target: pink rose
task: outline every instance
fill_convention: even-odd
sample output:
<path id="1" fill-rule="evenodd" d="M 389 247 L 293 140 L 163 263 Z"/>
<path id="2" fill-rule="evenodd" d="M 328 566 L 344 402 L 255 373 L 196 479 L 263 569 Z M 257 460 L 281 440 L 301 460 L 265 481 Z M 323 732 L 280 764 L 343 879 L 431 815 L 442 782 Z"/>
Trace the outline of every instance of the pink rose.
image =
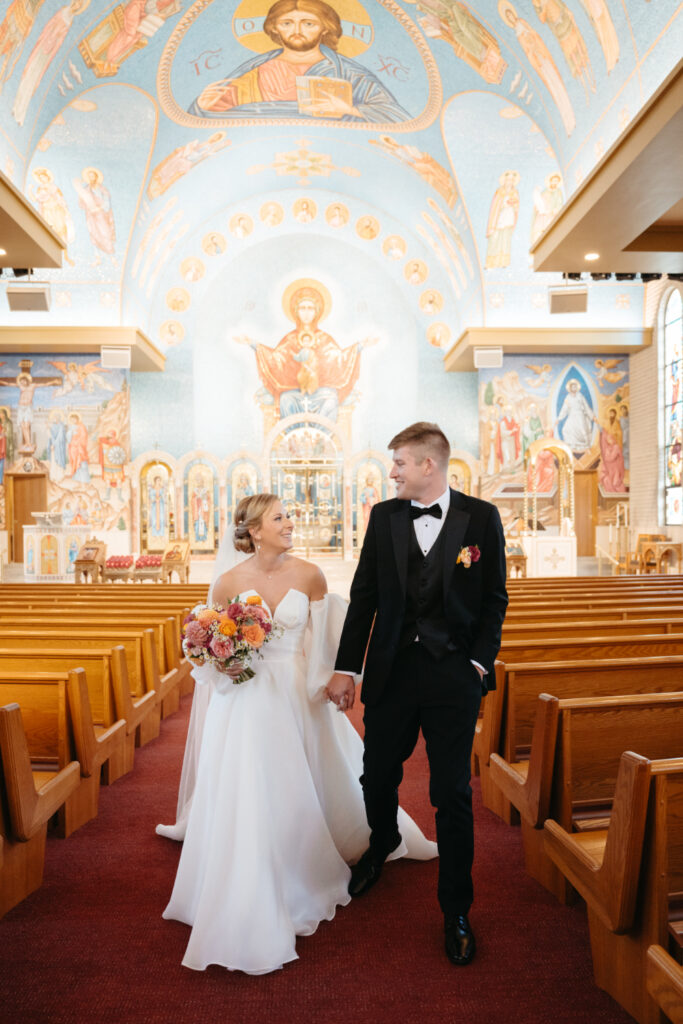
<path id="1" fill-rule="evenodd" d="M 240 615 L 242 611 L 242 606 L 236 602 L 232 602 L 228 607 L 226 611 L 227 616 L 232 619 L 236 620 Z"/>
<path id="2" fill-rule="evenodd" d="M 209 647 L 212 653 L 218 658 L 223 659 L 227 659 L 233 656 L 234 650 L 234 645 L 230 639 L 221 637 L 217 637 L 210 641 Z"/>
<path id="3" fill-rule="evenodd" d="M 205 645 L 209 637 L 208 633 L 198 621 L 195 620 L 188 623 L 185 628 L 185 638 L 192 647 L 197 647 Z"/>
<path id="4" fill-rule="evenodd" d="M 470 547 L 471 560 L 475 563 L 479 561 L 481 554 L 479 547 L 476 545 Z"/>
<path id="5" fill-rule="evenodd" d="M 250 615 L 254 620 L 263 626 L 270 621 L 270 618 L 267 611 L 263 607 L 257 606 L 250 606 Z"/>

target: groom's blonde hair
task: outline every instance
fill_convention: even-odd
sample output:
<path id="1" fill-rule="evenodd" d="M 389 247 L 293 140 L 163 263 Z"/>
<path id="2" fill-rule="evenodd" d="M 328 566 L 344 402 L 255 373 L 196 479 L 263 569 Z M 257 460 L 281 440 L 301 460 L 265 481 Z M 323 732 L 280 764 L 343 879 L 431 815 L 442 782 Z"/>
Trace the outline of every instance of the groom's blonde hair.
<path id="1" fill-rule="evenodd" d="M 450 444 L 446 436 L 437 424 L 424 421 L 418 421 L 401 431 L 389 441 L 388 448 L 393 451 L 404 446 L 410 446 L 416 462 L 421 463 L 427 455 L 432 458 L 436 464 L 442 471 L 446 472 L 451 451 Z"/>
<path id="2" fill-rule="evenodd" d="M 234 545 L 237 550 L 247 553 L 253 553 L 255 549 L 255 544 L 251 534 L 251 530 L 260 528 L 264 516 L 273 503 L 280 500 L 276 494 L 266 492 L 242 498 L 238 504 L 235 512 Z"/>

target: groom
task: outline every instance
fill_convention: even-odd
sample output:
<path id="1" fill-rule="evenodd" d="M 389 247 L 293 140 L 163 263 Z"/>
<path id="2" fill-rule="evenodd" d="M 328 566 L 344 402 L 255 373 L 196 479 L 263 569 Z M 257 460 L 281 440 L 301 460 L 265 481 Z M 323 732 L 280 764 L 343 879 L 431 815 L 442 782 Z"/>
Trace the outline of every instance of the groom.
<path id="1" fill-rule="evenodd" d="M 474 849 L 470 770 L 471 748 L 482 694 L 495 685 L 494 661 L 500 645 L 501 629 L 507 604 L 504 535 L 496 507 L 448 488 L 447 471 L 451 444 L 437 425 L 420 421 L 399 432 L 390 443 L 397 497 L 374 505 L 354 578 L 334 673 L 327 686 L 328 697 L 343 710 L 354 705 L 353 673 L 364 671 L 362 691 L 365 732 L 363 788 L 370 833 L 370 847 L 353 868 L 348 892 L 358 897 L 378 880 L 385 859 L 402 841 L 397 827 L 398 787 L 403 775 L 403 763 L 412 753 L 422 728 L 430 767 L 430 799 L 436 810 L 436 830 L 440 858 L 438 896 L 444 916 L 446 954 L 455 965 L 469 964 L 475 952 L 475 940 L 467 916 L 473 897 L 471 872 Z"/>

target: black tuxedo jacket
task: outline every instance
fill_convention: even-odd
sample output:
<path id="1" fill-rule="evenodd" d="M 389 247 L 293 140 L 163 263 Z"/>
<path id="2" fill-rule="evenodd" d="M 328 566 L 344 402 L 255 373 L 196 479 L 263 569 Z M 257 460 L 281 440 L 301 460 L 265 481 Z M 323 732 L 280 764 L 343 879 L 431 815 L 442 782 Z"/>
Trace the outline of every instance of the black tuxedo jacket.
<path id="1" fill-rule="evenodd" d="M 386 684 L 397 650 L 405 609 L 410 534 L 414 529 L 408 500 L 390 499 L 373 507 L 350 594 L 350 602 L 337 654 L 336 667 L 341 670 L 360 672 L 365 664 L 361 698 L 366 705 L 377 703 Z M 500 646 L 502 625 L 507 604 L 504 534 L 498 512 L 494 505 L 451 489 L 449 510 L 442 528 L 445 540 L 443 562 L 444 607 L 453 646 L 467 657 L 480 663 L 488 671 L 483 684 L 489 688 L 495 687 L 494 661 Z M 480 549 L 480 559 L 467 568 L 457 560 L 462 547 L 475 545 Z"/>

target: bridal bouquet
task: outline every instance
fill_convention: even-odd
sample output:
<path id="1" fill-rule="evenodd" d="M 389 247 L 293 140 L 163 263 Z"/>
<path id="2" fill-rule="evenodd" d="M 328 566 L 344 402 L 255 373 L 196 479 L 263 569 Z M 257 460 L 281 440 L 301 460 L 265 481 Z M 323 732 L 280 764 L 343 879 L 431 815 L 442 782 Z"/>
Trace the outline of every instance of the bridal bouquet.
<path id="1" fill-rule="evenodd" d="M 198 665 L 211 664 L 224 673 L 239 662 L 245 667 L 240 675 L 233 679 L 233 683 L 242 683 L 256 674 L 250 666 L 251 660 L 273 636 L 278 634 L 278 628 L 274 625 L 259 596 L 253 595 L 240 602 L 238 597 L 227 606 L 200 604 L 195 606 L 184 621 L 182 645 L 183 652 L 191 662 Z"/>

